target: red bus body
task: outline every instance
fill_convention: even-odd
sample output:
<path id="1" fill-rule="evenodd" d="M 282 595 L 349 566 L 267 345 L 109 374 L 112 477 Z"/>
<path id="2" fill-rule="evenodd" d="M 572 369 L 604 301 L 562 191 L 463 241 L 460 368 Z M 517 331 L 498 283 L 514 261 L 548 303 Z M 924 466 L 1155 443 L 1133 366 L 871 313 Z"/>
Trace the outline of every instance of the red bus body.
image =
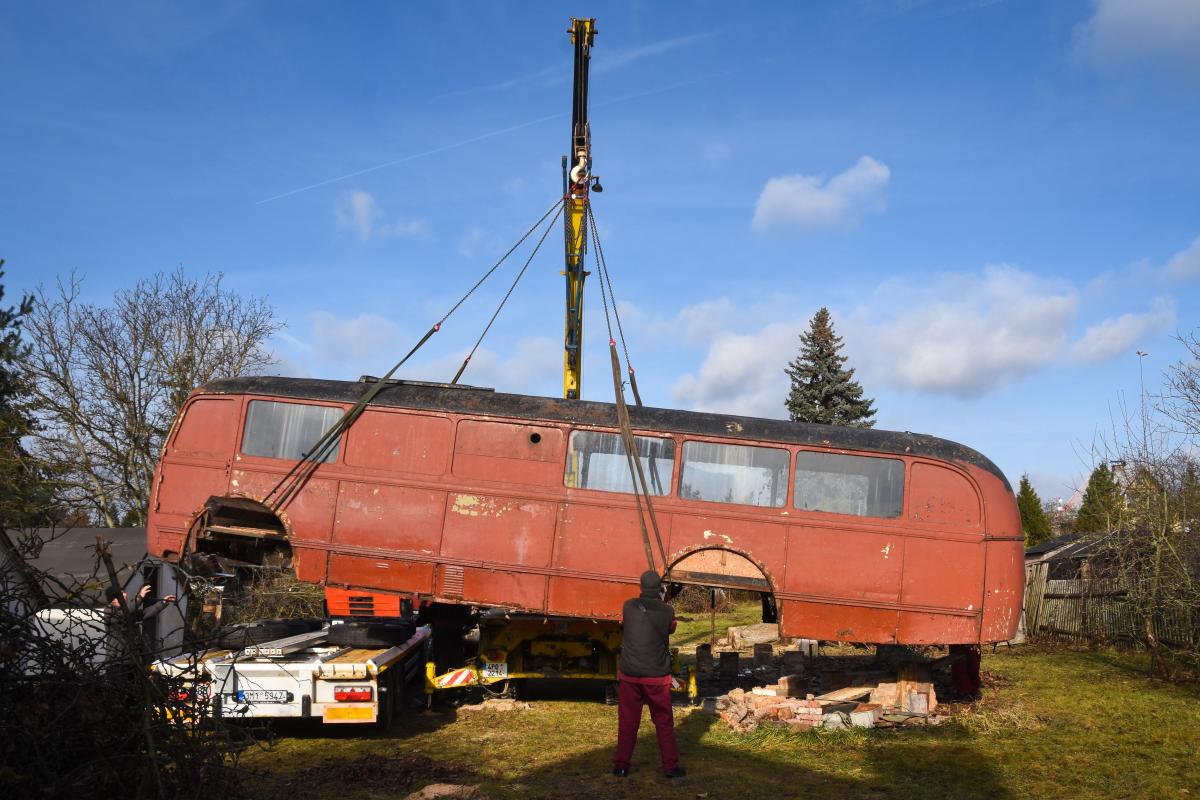
<path id="1" fill-rule="evenodd" d="M 671 481 L 653 501 L 674 580 L 751 589 L 773 595 L 783 636 L 871 643 L 938 644 L 997 642 L 1012 638 L 1018 623 L 1024 587 L 1022 533 L 1013 492 L 998 467 L 971 449 L 934 437 L 664 409 L 630 408 L 635 433 L 673 447 Z M 278 516 L 298 579 L 327 585 L 333 614 L 360 598 L 398 607 L 401 597 L 599 619 L 616 619 L 647 564 L 632 494 L 575 487 L 567 444 L 574 431 L 618 432 L 613 405 L 504 394 L 476 389 L 399 383 L 384 389 L 340 441 L 335 458 L 322 465 Z M 191 394 L 170 434 L 156 473 L 148 527 L 149 551 L 160 556 L 178 555 L 201 513 L 214 497 L 262 500 L 296 462 L 248 453 L 247 409 L 257 400 L 286 422 L 273 425 L 285 439 L 291 404 L 325 407 L 335 420 L 366 389 L 362 383 L 282 378 L 240 378 L 210 383 Z M 793 479 L 769 507 L 681 497 L 681 460 L 709 445 L 756 446 L 787 452 L 788 477 L 816 452 L 885 459 L 903 474 L 894 517 L 885 518 L 797 509 Z"/>

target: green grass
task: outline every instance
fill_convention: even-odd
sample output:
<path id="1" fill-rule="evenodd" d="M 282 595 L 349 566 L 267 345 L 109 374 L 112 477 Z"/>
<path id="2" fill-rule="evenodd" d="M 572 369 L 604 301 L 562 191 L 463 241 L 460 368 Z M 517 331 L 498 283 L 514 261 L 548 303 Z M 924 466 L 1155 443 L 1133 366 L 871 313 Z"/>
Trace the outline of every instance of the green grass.
<path id="1" fill-rule="evenodd" d="M 248 767 L 283 779 L 301 769 L 369 756 L 427 758 L 460 770 L 452 782 L 480 784 L 487 797 L 556 798 L 587 792 L 610 798 L 850 797 L 857 798 L 1153 797 L 1170 798 L 1200 797 L 1200 687 L 1171 685 L 1146 677 L 1144 657 L 1114 652 L 1024 648 L 985 655 L 983 668 L 1000 679 L 980 703 L 963 707 L 943 726 L 916 729 L 794 734 L 773 729 L 735 735 L 709 713 L 677 708 L 677 730 L 688 778 L 670 783 L 659 776 L 652 727 L 645 719 L 631 777 L 623 781 L 609 775 L 617 711 L 594 701 L 534 700 L 531 710 L 505 713 L 440 710 L 401 717 L 388 735 L 373 735 L 350 729 L 292 729 L 272 749 L 245 754 Z M 304 788 L 315 796 L 348 800 L 402 796 L 375 767 L 359 778 L 309 782 Z M 707 619 L 681 625 L 679 640 L 707 639 Z M 338 773 L 354 775 L 349 764 Z"/>
<path id="2" fill-rule="evenodd" d="M 704 612 L 693 614 L 679 612 L 677 629 L 671 638 L 672 645 L 679 647 L 683 651 L 694 651 L 697 645 L 709 642 L 712 628 L 712 616 Z M 744 604 L 735 606 L 731 611 L 716 615 L 716 634 L 718 638 L 723 637 L 729 627 L 759 623 L 763 620 L 760 604 Z"/>

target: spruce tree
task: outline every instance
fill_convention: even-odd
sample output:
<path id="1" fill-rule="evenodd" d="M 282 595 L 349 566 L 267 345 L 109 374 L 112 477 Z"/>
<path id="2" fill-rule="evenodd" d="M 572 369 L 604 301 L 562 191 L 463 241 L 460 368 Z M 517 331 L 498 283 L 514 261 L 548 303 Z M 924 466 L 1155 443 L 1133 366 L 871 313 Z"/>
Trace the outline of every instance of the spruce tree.
<path id="1" fill-rule="evenodd" d="M 1113 472 L 1106 463 L 1101 463 L 1091 474 L 1073 526 L 1074 533 L 1106 533 L 1120 528 L 1125 505 L 1122 489 L 1118 483 Z"/>
<path id="2" fill-rule="evenodd" d="M 1052 538 L 1052 529 L 1049 521 L 1043 509 L 1043 505 L 1039 497 L 1033 488 L 1027 474 L 1021 477 L 1017 499 L 1026 548 L 1039 544 Z"/>
<path id="3" fill-rule="evenodd" d="M 29 313 L 33 299 L 26 296 L 18 307 L 0 307 L 0 528 L 16 528 L 46 525 L 52 517 L 52 495 L 50 483 L 45 479 L 44 471 L 25 449 L 21 441 L 34 430 L 34 421 L 31 414 L 28 384 L 21 363 L 28 351 L 21 338 L 21 319 Z M 0 281 L 3 277 L 4 260 L 0 258 Z M 0 301 L 5 293 L 0 282 Z"/>
<path id="4" fill-rule="evenodd" d="M 841 337 L 835 334 L 828 310 L 822 306 L 813 317 L 808 330 L 801 335 L 801 351 L 785 370 L 791 381 L 791 388 L 785 403 L 792 421 L 809 422 L 867 428 L 874 426 L 875 411 L 872 398 L 864 398 L 862 386 L 853 378 L 855 369 L 845 369 L 846 357 L 840 354 L 843 345 Z"/>

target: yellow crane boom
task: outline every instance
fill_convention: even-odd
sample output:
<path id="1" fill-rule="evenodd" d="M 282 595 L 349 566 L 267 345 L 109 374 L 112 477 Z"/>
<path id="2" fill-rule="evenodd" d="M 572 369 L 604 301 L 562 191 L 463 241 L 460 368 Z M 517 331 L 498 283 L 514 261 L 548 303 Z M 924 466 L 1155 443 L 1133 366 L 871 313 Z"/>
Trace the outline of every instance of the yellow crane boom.
<path id="1" fill-rule="evenodd" d="M 562 158 L 564 194 L 566 199 L 565 236 L 566 315 L 564 347 L 564 399 L 580 399 L 582 372 L 583 296 L 584 280 L 589 273 L 584 270 L 587 239 L 586 233 L 589 193 L 593 183 L 588 114 L 588 79 L 590 52 L 596 32 L 594 18 L 572 18 L 569 31 L 574 45 L 574 70 L 571 142 L 569 153 Z M 595 180 L 595 191 L 602 191 L 599 182 Z"/>

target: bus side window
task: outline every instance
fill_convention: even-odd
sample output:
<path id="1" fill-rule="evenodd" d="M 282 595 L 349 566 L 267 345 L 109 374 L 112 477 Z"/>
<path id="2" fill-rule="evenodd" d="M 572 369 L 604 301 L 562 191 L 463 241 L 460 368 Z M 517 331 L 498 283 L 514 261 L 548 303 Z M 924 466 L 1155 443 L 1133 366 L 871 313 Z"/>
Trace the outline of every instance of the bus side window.
<path id="1" fill-rule="evenodd" d="M 789 452 L 771 448 L 688 441 L 683 446 L 682 465 L 679 492 L 681 498 L 767 507 L 782 507 L 786 501 Z"/>
<path id="2" fill-rule="evenodd" d="M 902 514 L 904 478 L 904 465 L 902 460 L 805 451 L 797 453 L 795 481 L 794 504 L 799 509 L 869 517 L 896 518 Z"/>
<path id="3" fill-rule="evenodd" d="M 341 417 L 343 412 L 340 408 L 270 401 L 250 401 L 248 409 L 242 445 L 242 453 L 249 455 L 292 460 L 299 460 Z M 322 461 L 328 463 L 336 460 L 339 445 L 335 444 Z"/>
<path id="4" fill-rule="evenodd" d="M 592 431 L 573 431 L 570 435 L 565 480 L 566 486 L 600 491 L 633 493 L 633 482 L 622 437 L 618 434 Z M 668 494 L 672 483 L 675 440 L 637 436 L 635 442 L 643 472 L 650 490 L 655 496 Z"/>

